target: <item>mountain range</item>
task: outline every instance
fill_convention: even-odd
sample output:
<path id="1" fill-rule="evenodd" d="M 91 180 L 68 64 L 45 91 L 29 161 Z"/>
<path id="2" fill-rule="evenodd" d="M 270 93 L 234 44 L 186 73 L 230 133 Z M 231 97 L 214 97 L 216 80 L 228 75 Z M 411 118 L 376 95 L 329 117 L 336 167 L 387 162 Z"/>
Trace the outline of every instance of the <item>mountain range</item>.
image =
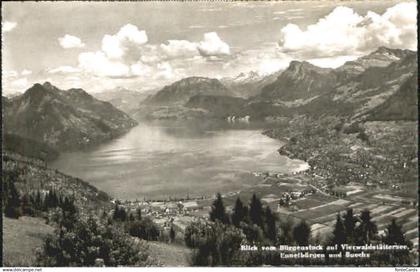
<path id="1" fill-rule="evenodd" d="M 97 144 L 123 134 L 138 123 L 123 112 L 117 109 L 108 102 L 99 101 L 82 89 L 77 89 L 61 90 L 46 81 L 43 85 L 36 83 L 23 94 L 10 99 L 2 97 L 3 105 L 3 116 L 4 120 L 3 124 L 4 134 L 12 135 L 16 135 L 15 140 L 20 138 L 32 140 L 48 146 L 55 150 L 63 151 L 84 148 Z M 4 147 L 8 147 L 7 141 Z"/>
<path id="2" fill-rule="evenodd" d="M 163 88 L 155 94 L 149 97 L 142 102 L 139 108 L 133 115 L 136 119 L 146 118 L 149 119 L 192 119 L 209 117 L 209 111 L 204 108 L 197 109 L 186 105 L 191 105 L 190 101 L 193 97 L 202 95 L 216 97 L 223 97 L 225 98 L 234 96 L 234 93 L 225 86 L 217 79 L 202 77 L 188 77 L 175 82 Z"/>
<path id="3" fill-rule="evenodd" d="M 130 114 L 134 111 L 138 109 L 140 103 L 150 96 L 156 93 L 158 90 L 138 91 L 131 90 L 121 87 L 116 88 L 92 94 L 96 98 L 100 100 L 108 102 L 118 109 L 128 114 Z"/>
<path id="4" fill-rule="evenodd" d="M 232 94 L 219 80 L 210 78 L 202 77 L 189 77 L 178 81 L 170 85 L 166 86 L 154 95 L 146 99 L 145 103 L 151 105 L 162 105 L 166 106 L 173 105 L 183 105 L 188 102 L 191 97 L 197 95 L 207 95 L 228 96 L 232 96 Z"/>
<path id="5" fill-rule="evenodd" d="M 95 95 L 99 98 L 110 102 L 101 101 L 81 89 L 61 90 L 47 82 L 34 85 L 23 94 L 12 98 L 2 97 L 3 108 L 4 132 L 8 139 L 29 139 L 59 151 L 84 148 L 108 140 L 124 133 L 137 124 L 132 118 L 171 119 L 195 119 L 206 118 L 227 119 L 233 116 L 253 120 L 269 120 L 297 115 L 307 115 L 314 116 L 335 115 L 352 123 L 367 120 L 417 120 L 417 83 L 418 79 L 417 52 L 381 47 L 375 51 L 334 69 L 318 67 L 308 62 L 292 61 L 285 70 L 266 76 L 261 76 L 254 72 L 239 75 L 233 78 L 218 79 L 202 77 L 191 77 L 182 79 L 162 88 L 161 90 L 143 94 L 123 89 L 119 89 Z M 10 146 L 18 146 L 19 142 L 13 142 Z"/>
<path id="6" fill-rule="evenodd" d="M 292 116 L 298 114 L 305 114 L 313 116 L 330 115 L 337 115 L 354 121 L 380 119 L 392 119 L 417 120 L 417 84 L 417 53 L 409 50 L 391 49 L 380 46 L 376 51 L 352 61 L 347 62 L 343 65 L 335 69 L 318 67 L 307 62 L 292 61 L 286 70 L 280 73 L 276 79 L 262 88 L 259 94 L 243 100 L 236 100 L 233 107 L 230 98 L 228 107 L 221 107 L 215 101 L 223 99 L 219 96 L 211 99 L 212 94 L 206 94 L 206 98 L 195 98 L 184 105 L 190 108 L 207 110 L 209 116 L 226 117 L 233 115 L 248 116 L 252 119 L 262 119 Z M 187 90 L 190 95 L 191 90 Z"/>
<path id="7" fill-rule="evenodd" d="M 282 71 L 278 71 L 274 73 L 266 75 L 261 75 L 257 72 L 251 71 L 247 73 L 241 73 L 235 77 L 227 77 L 220 79 L 221 83 L 224 85 L 232 92 L 233 96 L 244 98 L 246 99 L 260 94 L 263 87 L 275 81 Z"/>

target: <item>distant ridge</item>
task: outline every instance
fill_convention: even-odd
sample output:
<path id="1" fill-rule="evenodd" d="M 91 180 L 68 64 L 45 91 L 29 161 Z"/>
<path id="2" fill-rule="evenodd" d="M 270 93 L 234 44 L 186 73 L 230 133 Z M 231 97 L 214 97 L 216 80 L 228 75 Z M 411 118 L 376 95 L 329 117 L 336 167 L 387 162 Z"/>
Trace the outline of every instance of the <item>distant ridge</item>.
<path id="1" fill-rule="evenodd" d="M 49 81 L 42 84 L 36 83 L 23 94 L 12 99 L 8 99 L 4 106 L 3 112 L 5 121 L 4 126 L 5 132 L 11 135 L 17 135 L 21 137 L 28 138 L 46 145 L 58 150 L 73 150 L 90 146 L 115 137 L 127 131 L 137 123 L 126 114 L 116 108 L 107 102 L 100 101 L 95 98 L 82 89 L 75 88 L 64 91 L 54 86 Z"/>
<path id="2" fill-rule="evenodd" d="M 229 91 L 219 80 L 211 78 L 203 77 L 189 77 L 175 82 L 170 85 L 166 86 L 154 95 L 146 100 L 144 104 L 159 105 L 182 105 L 186 103 L 192 97 L 196 95 L 217 95 L 228 96 L 231 94 Z"/>

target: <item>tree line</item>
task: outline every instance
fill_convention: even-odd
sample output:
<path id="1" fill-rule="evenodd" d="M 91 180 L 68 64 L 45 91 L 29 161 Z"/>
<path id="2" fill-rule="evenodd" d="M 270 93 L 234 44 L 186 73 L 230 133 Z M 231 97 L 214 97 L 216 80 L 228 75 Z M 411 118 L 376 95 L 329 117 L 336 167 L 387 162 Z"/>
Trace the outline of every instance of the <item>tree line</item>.
<path id="1" fill-rule="evenodd" d="M 157 226 L 148 218 L 142 218 L 140 209 L 135 215 L 128 213 L 121 207 L 116 207 L 111 216 L 96 216 L 94 211 L 85 210 L 81 212 L 73 196 L 62 194 L 53 189 L 46 191 L 35 190 L 31 192 L 21 192 L 16 186 L 19 174 L 15 171 L 3 171 L 2 209 L 6 217 L 17 219 L 23 215 L 47 218 L 46 223 L 55 227 L 54 233 L 47 236 L 43 242 L 41 249 L 36 252 L 36 261 L 35 266 L 59 267 L 78 266 L 145 266 L 156 265 L 156 261 L 150 257 L 148 249 L 144 242 L 133 239 L 133 236 L 155 240 L 159 233 Z"/>
<path id="2" fill-rule="evenodd" d="M 123 227 L 131 236 L 140 238 L 145 240 L 154 241 L 158 240 L 160 233 L 160 229 L 153 221 L 150 217 L 143 217 L 140 206 L 134 212 L 128 211 L 121 205 L 116 201 L 111 215 L 108 219 L 109 222 L 117 223 L 122 225 Z"/>
<path id="3" fill-rule="evenodd" d="M 279 218 L 271 210 L 269 206 L 264 207 L 258 197 L 254 193 L 249 204 L 245 205 L 238 196 L 231 213 L 227 212 L 221 195 L 217 194 L 209 213 L 210 221 L 201 220 L 191 223 L 185 230 L 185 244 L 193 250 L 191 261 L 194 266 L 244 266 L 277 265 L 345 265 L 411 265 L 414 261 L 414 256 L 410 251 L 412 244 L 406 239 L 401 226 L 394 219 L 386 228 L 385 235 L 378 235 L 378 227 L 372 219 L 369 210 L 364 210 L 358 215 L 354 215 L 353 210 L 349 209 L 343 214 L 338 213 L 332 233 L 325 234 L 323 238 L 319 235 L 312 235 L 310 225 L 304 220 L 295 222 L 290 218 Z M 315 259 L 287 260 L 279 258 L 278 252 L 250 251 L 240 251 L 240 246 L 244 244 L 262 246 L 295 245 L 305 246 L 310 244 L 323 246 L 325 254 L 327 246 L 347 244 L 352 245 L 364 245 L 370 243 L 384 243 L 390 245 L 407 245 L 409 249 L 390 253 L 386 252 L 375 252 L 370 259 L 346 259 L 344 253 L 342 259 Z M 338 246 L 337 250 L 329 253 L 339 253 L 344 251 L 342 247 Z"/>
<path id="4" fill-rule="evenodd" d="M 50 210 L 50 209 L 59 208 L 70 211 L 75 211 L 76 209 L 74 197 L 58 193 L 56 190 L 52 189 L 42 193 L 39 189 L 31 192 L 21 193 L 16 189 L 15 182 L 17 179 L 17 173 L 13 171 L 3 171 L 3 181 L 2 202 L 3 211 L 6 217 L 18 219 L 21 215 L 38 216 Z"/>

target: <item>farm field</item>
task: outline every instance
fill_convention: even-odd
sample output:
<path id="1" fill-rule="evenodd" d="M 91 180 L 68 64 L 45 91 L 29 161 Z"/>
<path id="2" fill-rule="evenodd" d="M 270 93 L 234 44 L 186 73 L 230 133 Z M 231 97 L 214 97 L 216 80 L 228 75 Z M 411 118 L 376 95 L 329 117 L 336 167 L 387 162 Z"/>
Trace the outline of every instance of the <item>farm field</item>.
<path id="1" fill-rule="evenodd" d="M 299 174 L 295 176 L 276 178 L 269 177 L 265 178 L 263 182 L 257 185 L 241 191 L 223 195 L 223 200 L 228 211 L 232 209 L 238 196 L 245 203 L 249 203 L 254 192 L 260 198 L 263 204 L 269 206 L 278 216 L 280 220 L 287 218 L 292 218 L 296 220 L 306 220 L 311 226 L 311 231 L 313 237 L 319 234 L 325 236 L 332 231 L 338 213 L 344 214 L 347 209 L 352 208 L 357 217 L 365 209 L 370 210 L 372 219 L 378 226 L 378 234 L 383 235 L 387 225 L 394 219 L 401 225 L 407 238 L 412 241 L 415 246 L 418 246 L 417 236 L 418 238 L 416 208 L 407 203 L 402 203 L 403 198 L 393 191 L 389 190 L 373 190 L 359 186 L 347 186 L 345 191 L 353 192 L 351 191 L 358 191 L 342 199 L 326 194 L 320 192 L 310 193 L 296 199 L 292 199 L 288 207 L 283 207 L 279 206 L 279 201 L 283 193 L 301 192 L 305 190 L 311 189 L 306 180 Z M 201 209 L 193 212 L 194 215 L 207 216 L 213 199 L 207 199 L 198 202 Z"/>

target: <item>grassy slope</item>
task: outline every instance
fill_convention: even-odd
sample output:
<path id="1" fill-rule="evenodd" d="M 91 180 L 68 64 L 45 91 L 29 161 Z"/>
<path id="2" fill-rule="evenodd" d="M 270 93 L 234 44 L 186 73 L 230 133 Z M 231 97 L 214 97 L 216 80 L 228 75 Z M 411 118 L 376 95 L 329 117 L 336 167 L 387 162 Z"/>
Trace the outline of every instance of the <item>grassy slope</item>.
<path id="1" fill-rule="evenodd" d="M 42 246 L 43 240 L 47 234 L 52 234 L 54 229 L 53 227 L 46 224 L 43 219 L 23 216 L 17 220 L 3 217 L 3 266 L 29 266 L 33 265 L 36 257 L 35 251 Z"/>
<path id="2" fill-rule="evenodd" d="M 106 193 L 97 190 L 96 188 L 81 180 L 44 167 L 36 160 L 8 153 L 3 155 L 3 171 L 16 171 L 19 175 L 19 179 L 15 184 L 20 193 L 25 192 L 31 192 L 35 190 L 49 190 L 53 188 L 62 194 L 75 197 L 75 201 L 81 215 L 87 214 L 91 211 L 99 213 L 101 209 L 109 210 L 111 203 L 109 202 L 110 198 Z M 28 217 L 24 216 L 16 220 L 3 217 L 3 259 L 5 265 L 16 266 L 34 266 L 36 248 L 41 246 L 45 235 L 53 232 L 54 228 L 44 223 L 44 219 Z"/>
<path id="3" fill-rule="evenodd" d="M 169 244 L 162 242 L 148 242 L 150 253 L 152 257 L 158 260 L 165 267 L 190 266 L 188 259 L 190 255 L 190 250 L 185 246 L 177 244 Z"/>

